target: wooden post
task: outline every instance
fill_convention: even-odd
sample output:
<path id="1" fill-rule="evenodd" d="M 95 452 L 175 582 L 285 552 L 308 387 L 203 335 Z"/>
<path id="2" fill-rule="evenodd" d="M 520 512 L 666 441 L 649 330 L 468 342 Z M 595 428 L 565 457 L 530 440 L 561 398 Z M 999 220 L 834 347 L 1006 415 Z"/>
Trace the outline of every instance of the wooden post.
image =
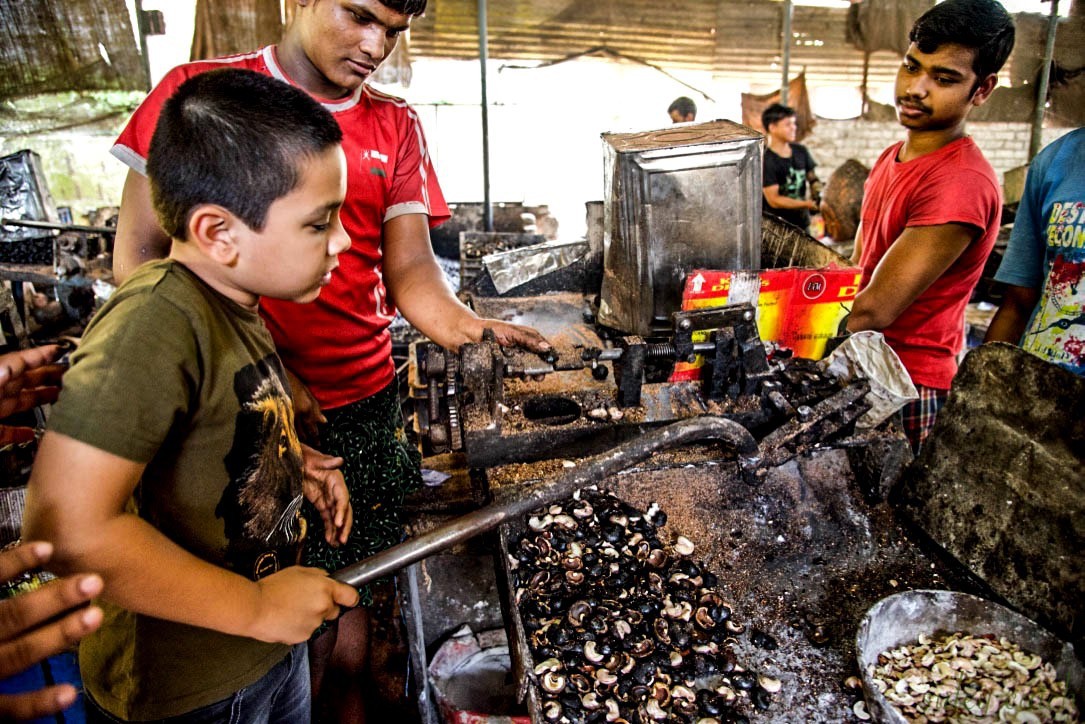
<path id="1" fill-rule="evenodd" d="M 1048 22 L 1048 29 L 1042 65 L 1037 89 L 1037 93 L 1030 139 L 1028 158 L 1030 162 L 1039 151 L 1042 145 L 1042 130 L 1050 79 L 1050 72 L 1054 50 L 1058 20 L 1058 0 L 1051 0 L 1051 9 Z"/>
<path id="2" fill-rule="evenodd" d="M 792 35 L 792 25 L 793 7 L 792 0 L 784 0 L 783 7 L 783 18 L 782 47 L 781 51 L 782 61 L 782 77 L 780 95 L 780 103 L 784 105 L 788 105 L 789 86 L 789 77 L 790 55 Z"/>

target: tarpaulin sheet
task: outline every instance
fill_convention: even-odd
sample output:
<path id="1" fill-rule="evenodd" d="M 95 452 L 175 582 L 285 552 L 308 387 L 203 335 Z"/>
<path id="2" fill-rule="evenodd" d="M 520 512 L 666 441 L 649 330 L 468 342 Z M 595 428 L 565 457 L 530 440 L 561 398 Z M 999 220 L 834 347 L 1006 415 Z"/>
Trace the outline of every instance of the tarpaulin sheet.
<path id="1" fill-rule="evenodd" d="M 0 75 L 0 100 L 42 93 L 75 90 L 147 90 L 148 84 L 128 9 L 124 0 L 7 0 L 0 4 L 0 66 L 5 70 Z"/>
<path id="2" fill-rule="evenodd" d="M 191 53 L 191 60 L 200 60 L 247 52 L 279 41 L 282 31 L 282 8 L 279 0 L 196 0 L 195 23 Z"/>
<path id="3" fill-rule="evenodd" d="M 806 86 L 805 72 L 800 74 L 788 82 L 788 105 L 796 111 L 796 122 L 797 126 L 796 141 L 801 141 L 812 132 L 816 120 L 810 106 L 809 93 Z M 742 123 L 761 132 L 767 132 L 761 124 L 761 115 L 768 106 L 781 101 L 780 91 L 762 95 L 741 93 Z"/>
<path id="4" fill-rule="evenodd" d="M 934 5 L 934 0 L 864 0 L 849 7 L 846 40 L 859 49 L 869 53 L 881 50 L 888 50 L 903 55 L 909 46 L 908 34 L 915 20 Z"/>

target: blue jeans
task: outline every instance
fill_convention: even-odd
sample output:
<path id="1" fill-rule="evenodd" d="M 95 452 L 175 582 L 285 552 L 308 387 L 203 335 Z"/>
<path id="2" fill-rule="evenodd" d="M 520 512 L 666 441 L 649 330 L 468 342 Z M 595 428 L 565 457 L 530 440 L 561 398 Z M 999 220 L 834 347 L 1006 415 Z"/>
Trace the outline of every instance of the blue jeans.
<path id="1" fill-rule="evenodd" d="M 306 644 L 300 644 L 291 648 L 287 656 L 259 680 L 223 700 L 178 716 L 158 721 L 162 724 L 309 724 L 311 715 L 311 688 Z M 114 724 L 125 721 L 116 718 L 101 708 L 88 694 L 85 698 L 88 724 Z"/>

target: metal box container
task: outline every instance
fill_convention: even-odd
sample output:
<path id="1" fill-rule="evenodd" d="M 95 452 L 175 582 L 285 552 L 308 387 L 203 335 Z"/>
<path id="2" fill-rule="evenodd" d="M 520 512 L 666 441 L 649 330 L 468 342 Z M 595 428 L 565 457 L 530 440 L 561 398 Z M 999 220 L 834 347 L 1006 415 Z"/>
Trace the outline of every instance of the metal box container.
<path id="1" fill-rule="evenodd" d="M 0 218 L 18 221 L 35 221 L 58 222 L 59 218 L 43 172 L 39 155 L 31 150 L 24 150 L 0 158 Z M 0 225 L 0 263 L 14 263 L 48 265 L 54 262 L 54 232 L 43 229 L 11 225 Z"/>
<path id="2" fill-rule="evenodd" d="M 670 314 L 680 308 L 681 291 L 687 273 L 696 268 L 729 269 L 751 269 L 759 266 L 761 235 L 761 133 L 731 121 L 720 120 L 638 133 L 603 134 L 605 153 L 605 190 L 604 275 L 601 291 L 599 322 L 619 330 L 645 337 L 665 333 L 670 329 Z"/>
<path id="3" fill-rule="evenodd" d="M 59 218 L 42 169 L 39 154 L 29 150 L 23 150 L 0 158 L 0 216 L 14 220 L 58 222 Z M 52 231 L 28 227 L 2 226 L 0 230 L 0 241 L 14 242 L 40 238 L 51 238 L 55 235 Z"/>

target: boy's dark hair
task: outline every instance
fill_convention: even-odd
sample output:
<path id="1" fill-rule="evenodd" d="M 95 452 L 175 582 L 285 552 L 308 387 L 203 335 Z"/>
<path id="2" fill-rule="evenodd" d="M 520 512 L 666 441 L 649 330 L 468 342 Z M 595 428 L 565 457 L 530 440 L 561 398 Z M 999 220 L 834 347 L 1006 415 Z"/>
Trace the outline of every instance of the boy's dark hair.
<path id="1" fill-rule="evenodd" d="M 797 115 L 796 111 L 791 107 L 778 103 L 773 103 L 764 109 L 761 117 L 762 125 L 766 133 L 771 125 L 789 117 L 793 117 Z"/>
<path id="2" fill-rule="evenodd" d="M 691 115 L 696 115 L 697 109 L 695 102 L 688 97 L 682 96 L 674 100 L 667 109 L 668 114 L 677 111 L 682 118 Z"/>
<path id="3" fill-rule="evenodd" d="M 382 4 L 391 9 L 406 15 L 417 16 L 424 14 L 427 4 L 427 0 L 379 0 Z"/>
<path id="4" fill-rule="evenodd" d="M 1015 28 L 1011 16 L 998 0 L 947 0 L 931 8 L 914 22 L 908 38 L 924 53 L 934 53 L 942 44 L 953 43 L 976 50 L 972 67 L 977 76 L 977 84 L 992 73 L 996 73 L 1001 69 L 1013 48 L 1015 39 Z"/>
<path id="5" fill-rule="evenodd" d="M 262 230 L 271 203 L 293 190 L 299 181 L 300 162 L 342 142 L 342 132 L 331 114 L 304 92 L 281 81 L 248 70 L 222 69 L 203 73 L 186 80 L 163 105 L 148 153 L 147 168 L 153 204 L 161 225 L 172 238 L 186 239 L 188 218 L 195 207 L 207 203 L 220 205 L 241 218 L 252 230 Z"/>

